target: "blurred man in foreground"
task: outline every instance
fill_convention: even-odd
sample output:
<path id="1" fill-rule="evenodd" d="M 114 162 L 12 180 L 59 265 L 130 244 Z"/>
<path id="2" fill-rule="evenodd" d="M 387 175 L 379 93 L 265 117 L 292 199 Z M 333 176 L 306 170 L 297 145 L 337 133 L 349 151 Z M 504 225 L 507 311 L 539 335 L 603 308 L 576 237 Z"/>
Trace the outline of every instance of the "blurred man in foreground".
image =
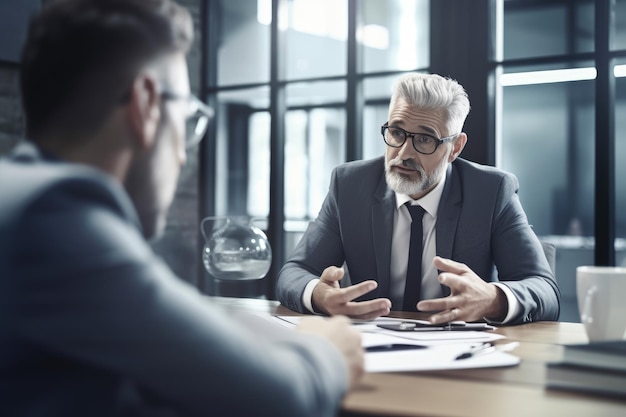
<path id="1" fill-rule="evenodd" d="M 234 320 L 214 308 L 201 295 L 180 280 L 156 257 L 145 240 L 161 233 L 188 147 L 196 144 L 212 111 L 190 94 L 185 54 L 193 38 L 190 14 L 171 0 L 62 0 L 49 2 L 31 25 L 22 60 L 21 83 L 28 138 L 0 165 L 0 416 L 245 415 L 300 416 L 333 416 L 346 390 L 355 384 L 363 373 L 363 354 L 359 337 L 345 318 L 303 321 L 297 333 L 260 319 Z"/>

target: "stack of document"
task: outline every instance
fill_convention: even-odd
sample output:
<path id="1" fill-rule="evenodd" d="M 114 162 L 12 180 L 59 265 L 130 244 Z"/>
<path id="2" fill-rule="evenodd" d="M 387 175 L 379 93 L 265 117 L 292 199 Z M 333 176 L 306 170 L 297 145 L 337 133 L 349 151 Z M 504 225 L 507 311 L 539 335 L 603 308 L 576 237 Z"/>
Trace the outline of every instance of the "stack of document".
<path id="1" fill-rule="evenodd" d="M 547 388 L 571 390 L 604 395 L 616 396 L 622 398 L 626 395 L 626 340 L 613 340 L 611 341 L 601 341 L 582 344 L 574 344 L 564 345 L 563 357 L 561 361 L 547 364 L 546 377 L 546 384 Z"/>
<path id="2" fill-rule="evenodd" d="M 354 327 L 361 332 L 363 346 L 366 352 L 365 365 L 367 372 L 429 371 L 436 370 L 513 366 L 519 364 L 520 358 L 505 352 L 516 347 L 516 343 L 494 345 L 491 343 L 505 337 L 490 331 L 495 327 L 482 323 L 473 323 L 455 322 L 442 326 L 433 326 L 429 322 L 418 320 L 386 318 L 384 317 L 369 321 L 354 321 Z M 284 326 L 295 326 L 301 318 L 300 316 L 275 316 Z"/>

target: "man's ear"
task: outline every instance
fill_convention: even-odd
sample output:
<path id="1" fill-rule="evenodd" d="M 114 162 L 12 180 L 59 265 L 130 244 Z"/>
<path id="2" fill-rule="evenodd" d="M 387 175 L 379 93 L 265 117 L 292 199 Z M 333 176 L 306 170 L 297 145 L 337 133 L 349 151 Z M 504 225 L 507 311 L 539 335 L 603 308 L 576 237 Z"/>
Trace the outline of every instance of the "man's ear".
<path id="1" fill-rule="evenodd" d="M 457 158 L 464 148 L 467 142 L 467 135 L 463 132 L 462 131 L 452 143 L 453 145 L 453 149 L 449 156 L 448 161 L 450 163 L 454 161 Z"/>
<path id="2" fill-rule="evenodd" d="M 137 145 L 141 149 L 146 149 L 152 146 L 155 140 L 160 118 L 160 103 L 161 99 L 155 77 L 148 73 L 140 73 L 132 83 L 129 100 L 127 104 L 127 113 L 128 121 Z"/>

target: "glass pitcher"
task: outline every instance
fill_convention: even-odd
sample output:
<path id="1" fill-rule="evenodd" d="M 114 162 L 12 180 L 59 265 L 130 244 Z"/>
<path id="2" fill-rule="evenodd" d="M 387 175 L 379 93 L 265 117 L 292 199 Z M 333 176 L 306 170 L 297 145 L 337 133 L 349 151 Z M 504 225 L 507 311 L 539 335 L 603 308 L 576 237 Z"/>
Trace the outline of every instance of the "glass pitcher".
<path id="1" fill-rule="evenodd" d="M 250 219 L 247 223 L 235 218 L 227 216 L 205 217 L 201 223 L 201 231 L 205 241 L 202 258 L 204 266 L 208 273 L 218 280 L 254 280 L 264 278 L 271 266 L 272 256 L 270 243 L 262 230 L 253 225 L 254 219 Z"/>

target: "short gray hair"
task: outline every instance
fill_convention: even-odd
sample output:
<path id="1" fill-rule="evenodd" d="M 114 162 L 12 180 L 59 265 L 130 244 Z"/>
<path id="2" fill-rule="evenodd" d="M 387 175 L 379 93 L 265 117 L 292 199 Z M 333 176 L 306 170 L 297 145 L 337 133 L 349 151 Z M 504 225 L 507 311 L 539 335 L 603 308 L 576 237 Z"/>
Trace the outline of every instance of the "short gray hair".
<path id="1" fill-rule="evenodd" d="M 425 109 L 445 109 L 447 112 L 447 126 L 449 130 L 448 134 L 460 133 L 470 109 L 470 105 L 467 93 L 461 85 L 455 80 L 435 74 L 414 73 L 410 73 L 401 76 L 394 84 L 390 104 L 390 109 L 398 100 L 403 99 L 410 104 Z"/>

